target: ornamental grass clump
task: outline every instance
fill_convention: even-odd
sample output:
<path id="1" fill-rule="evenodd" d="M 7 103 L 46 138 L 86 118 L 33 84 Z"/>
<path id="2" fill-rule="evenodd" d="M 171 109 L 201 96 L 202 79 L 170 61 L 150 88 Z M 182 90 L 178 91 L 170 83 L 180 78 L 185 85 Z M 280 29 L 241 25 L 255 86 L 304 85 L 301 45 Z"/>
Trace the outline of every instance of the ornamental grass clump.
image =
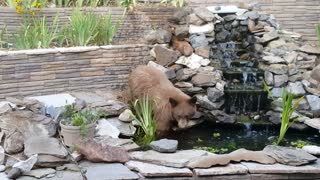
<path id="1" fill-rule="evenodd" d="M 295 111 L 299 104 L 304 98 L 304 96 L 300 97 L 294 104 L 293 102 L 295 95 L 287 90 L 288 89 L 283 88 L 282 91 L 282 106 L 281 125 L 280 130 L 278 138 L 276 142 L 276 145 L 279 145 L 283 139 L 288 129 L 296 122 L 299 117 L 297 117 L 293 119 L 291 119 L 292 115 Z M 274 99 L 270 90 L 265 81 L 263 81 L 264 86 L 268 93 L 271 98 Z"/>
<path id="2" fill-rule="evenodd" d="M 139 127 L 136 134 L 135 138 L 138 144 L 143 146 L 145 147 L 150 144 L 150 142 L 156 139 L 156 121 L 153 112 L 153 105 L 152 101 L 149 100 L 148 96 L 141 97 L 143 98 L 138 99 L 132 104 L 135 115 L 131 114 L 129 115 L 138 123 Z"/>

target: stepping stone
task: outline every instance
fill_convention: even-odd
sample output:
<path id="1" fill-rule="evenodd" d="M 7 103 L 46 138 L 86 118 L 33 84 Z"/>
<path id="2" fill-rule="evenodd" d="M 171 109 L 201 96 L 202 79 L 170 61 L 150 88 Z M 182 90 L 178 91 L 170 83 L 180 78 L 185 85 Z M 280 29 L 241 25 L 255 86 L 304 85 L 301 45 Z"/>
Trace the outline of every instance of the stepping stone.
<path id="1" fill-rule="evenodd" d="M 161 153 L 151 150 L 147 151 L 140 151 L 129 153 L 129 156 L 131 160 L 137 160 L 147 162 L 154 164 L 166 166 L 173 167 L 181 168 L 186 166 L 191 159 L 196 158 L 207 155 L 207 151 L 197 150 L 186 150 L 178 151 L 175 153 Z"/>
<path id="2" fill-rule="evenodd" d="M 178 141 L 176 140 L 162 139 L 157 141 L 153 141 L 150 143 L 150 147 L 154 150 L 159 152 L 168 153 L 172 153 L 176 151 L 178 146 Z"/>
<path id="3" fill-rule="evenodd" d="M 193 176 L 193 174 L 190 169 L 186 168 L 176 168 L 163 166 L 147 163 L 136 161 L 130 161 L 125 164 L 129 169 L 137 171 L 146 177 L 174 177 L 178 176 L 182 177 L 189 176 Z"/>
<path id="4" fill-rule="evenodd" d="M 248 170 L 244 165 L 240 164 L 230 164 L 226 166 L 211 167 L 213 168 L 203 169 L 195 169 L 193 170 L 195 174 L 195 175 L 200 176 L 208 176 L 225 175 L 232 175 L 247 174 L 248 172 Z"/>
<path id="5" fill-rule="evenodd" d="M 320 155 L 320 147 L 319 146 L 311 145 L 306 145 L 308 146 L 303 146 L 303 148 L 302 149 L 308 153 L 313 155 L 318 156 Z"/>
<path id="6" fill-rule="evenodd" d="M 275 159 L 276 159 L 276 161 L 282 164 L 294 166 L 297 166 L 307 164 L 316 161 L 317 159 L 316 157 L 309 154 L 303 150 L 294 148 L 284 147 L 280 146 L 268 145 L 263 149 L 263 153 L 264 152 Z"/>
<path id="7" fill-rule="evenodd" d="M 62 146 L 58 140 L 54 138 L 42 137 L 33 137 L 26 140 L 24 146 L 25 144 L 24 154 L 29 157 L 34 154 L 45 155 L 50 155 L 61 158 L 65 158 L 68 154 L 67 150 Z"/>
<path id="8" fill-rule="evenodd" d="M 39 179 L 44 177 L 50 174 L 55 174 L 56 172 L 56 170 L 51 168 L 45 168 L 41 169 L 35 169 L 29 172 L 23 173 L 24 176 L 29 176 L 34 177 Z"/>
<path id="9" fill-rule="evenodd" d="M 301 173 L 311 173 L 313 174 L 320 173 L 320 168 L 317 168 L 309 165 L 303 166 L 291 166 L 279 164 L 268 165 L 264 165 L 256 163 L 248 162 L 242 162 L 241 164 L 247 167 L 249 171 L 249 173 L 256 174 L 282 174 Z"/>
<path id="10" fill-rule="evenodd" d="M 129 139 L 124 139 L 114 138 L 105 136 L 101 136 L 99 137 L 95 137 L 94 140 L 98 143 L 104 144 L 117 147 L 122 147 L 128 151 L 132 151 L 140 149 L 140 148 L 133 140 Z"/>
<path id="11" fill-rule="evenodd" d="M 87 180 L 101 180 L 120 179 L 124 179 L 122 180 L 130 179 L 130 180 L 134 179 L 138 179 L 139 177 L 137 174 L 131 171 L 125 166 L 119 163 L 112 163 L 108 164 L 98 163 L 91 163 L 87 161 L 80 163 L 82 167 L 86 169 L 86 174 Z"/>

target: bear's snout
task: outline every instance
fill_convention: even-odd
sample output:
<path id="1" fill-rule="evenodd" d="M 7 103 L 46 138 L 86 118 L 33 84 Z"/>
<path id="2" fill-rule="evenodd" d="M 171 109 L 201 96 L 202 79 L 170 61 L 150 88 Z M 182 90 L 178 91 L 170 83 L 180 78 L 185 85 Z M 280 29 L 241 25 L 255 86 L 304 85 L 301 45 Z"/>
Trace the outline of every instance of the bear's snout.
<path id="1" fill-rule="evenodd" d="M 182 129 L 183 129 L 187 128 L 188 122 L 188 120 L 184 118 L 180 118 L 182 119 L 178 119 L 178 127 Z"/>

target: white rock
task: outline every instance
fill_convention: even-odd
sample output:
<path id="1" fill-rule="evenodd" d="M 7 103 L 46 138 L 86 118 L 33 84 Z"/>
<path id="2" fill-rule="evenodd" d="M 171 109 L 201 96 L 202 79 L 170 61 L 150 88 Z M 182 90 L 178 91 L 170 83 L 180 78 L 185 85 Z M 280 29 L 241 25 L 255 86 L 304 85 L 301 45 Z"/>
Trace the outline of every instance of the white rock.
<path id="1" fill-rule="evenodd" d="M 21 170 L 21 172 L 26 173 L 24 172 L 29 172 L 33 167 L 35 163 L 36 163 L 38 159 L 38 155 L 36 154 L 32 155 L 31 157 L 24 161 L 20 161 L 16 163 L 11 167 L 16 168 L 17 168 Z"/>
<path id="2" fill-rule="evenodd" d="M 236 6 L 232 5 L 228 5 L 230 6 L 211 6 L 207 7 L 208 10 L 215 14 L 228 14 L 233 13 L 242 14 L 248 10 L 244 9 L 241 9 Z"/>
<path id="3" fill-rule="evenodd" d="M 58 107 L 62 107 L 66 105 L 69 105 L 75 102 L 76 98 L 72 96 L 69 94 L 64 93 L 62 94 L 56 94 L 52 95 L 40 96 L 27 97 L 26 99 L 33 99 L 37 100 L 42 103 L 47 107 L 51 107 L 51 106 L 55 108 Z"/>
<path id="4" fill-rule="evenodd" d="M 213 23 L 209 23 L 201 26 L 191 25 L 190 25 L 189 29 L 189 33 L 192 34 L 202 34 L 211 33 L 214 29 L 214 25 Z"/>
<path id="5" fill-rule="evenodd" d="M 211 62 L 207 59 L 204 59 L 200 56 L 199 56 L 194 53 L 192 55 L 188 57 L 182 56 L 176 61 L 176 64 L 179 64 L 184 65 L 192 69 L 197 69 L 201 67 L 201 66 L 205 66 L 209 64 Z"/>
<path id="6" fill-rule="evenodd" d="M 96 134 L 99 136 L 109 136 L 114 138 L 118 138 L 119 134 L 120 136 L 120 131 L 113 125 L 105 119 L 102 119 L 98 121 L 97 130 L 98 130 Z"/>
<path id="7" fill-rule="evenodd" d="M 5 171 L 6 167 L 5 165 L 0 165 L 0 172 L 1 172 Z M 1 179 L 1 178 L 0 177 L 0 179 Z"/>
<path id="8" fill-rule="evenodd" d="M 306 145 L 308 146 L 303 146 L 303 148 L 301 148 L 307 152 L 307 153 L 318 156 L 320 155 L 320 147 L 319 146 L 311 145 Z"/>

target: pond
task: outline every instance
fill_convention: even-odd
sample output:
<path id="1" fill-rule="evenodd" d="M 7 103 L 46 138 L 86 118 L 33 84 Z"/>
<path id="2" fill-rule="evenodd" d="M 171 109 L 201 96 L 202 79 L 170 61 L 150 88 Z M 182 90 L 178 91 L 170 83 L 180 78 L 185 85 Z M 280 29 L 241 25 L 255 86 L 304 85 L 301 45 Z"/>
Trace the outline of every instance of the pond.
<path id="1" fill-rule="evenodd" d="M 205 122 L 196 127 L 184 131 L 178 132 L 168 138 L 175 139 L 179 141 L 178 149 L 184 150 L 185 149 L 201 149 L 206 150 L 217 153 L 227 153 L 240 148 L 244 148 L 250 150 L 261 150 L 267 145 L 272 144 L 276 139 L 278 135 L 279 131 L 279 127 L 271 125 L 252 125 L 248 123 L 233 125 L 228 125 L 216 124 L 205 121 Z M 313 129 L 309 129 L 306 131 L 299 131 L 290 129 L 287 133 L 283 145 L 288 146 L 294 146 L 305 145 L 305 143 L 316 145 L 320 145 L 320 139 L 318 130 Z"/>

